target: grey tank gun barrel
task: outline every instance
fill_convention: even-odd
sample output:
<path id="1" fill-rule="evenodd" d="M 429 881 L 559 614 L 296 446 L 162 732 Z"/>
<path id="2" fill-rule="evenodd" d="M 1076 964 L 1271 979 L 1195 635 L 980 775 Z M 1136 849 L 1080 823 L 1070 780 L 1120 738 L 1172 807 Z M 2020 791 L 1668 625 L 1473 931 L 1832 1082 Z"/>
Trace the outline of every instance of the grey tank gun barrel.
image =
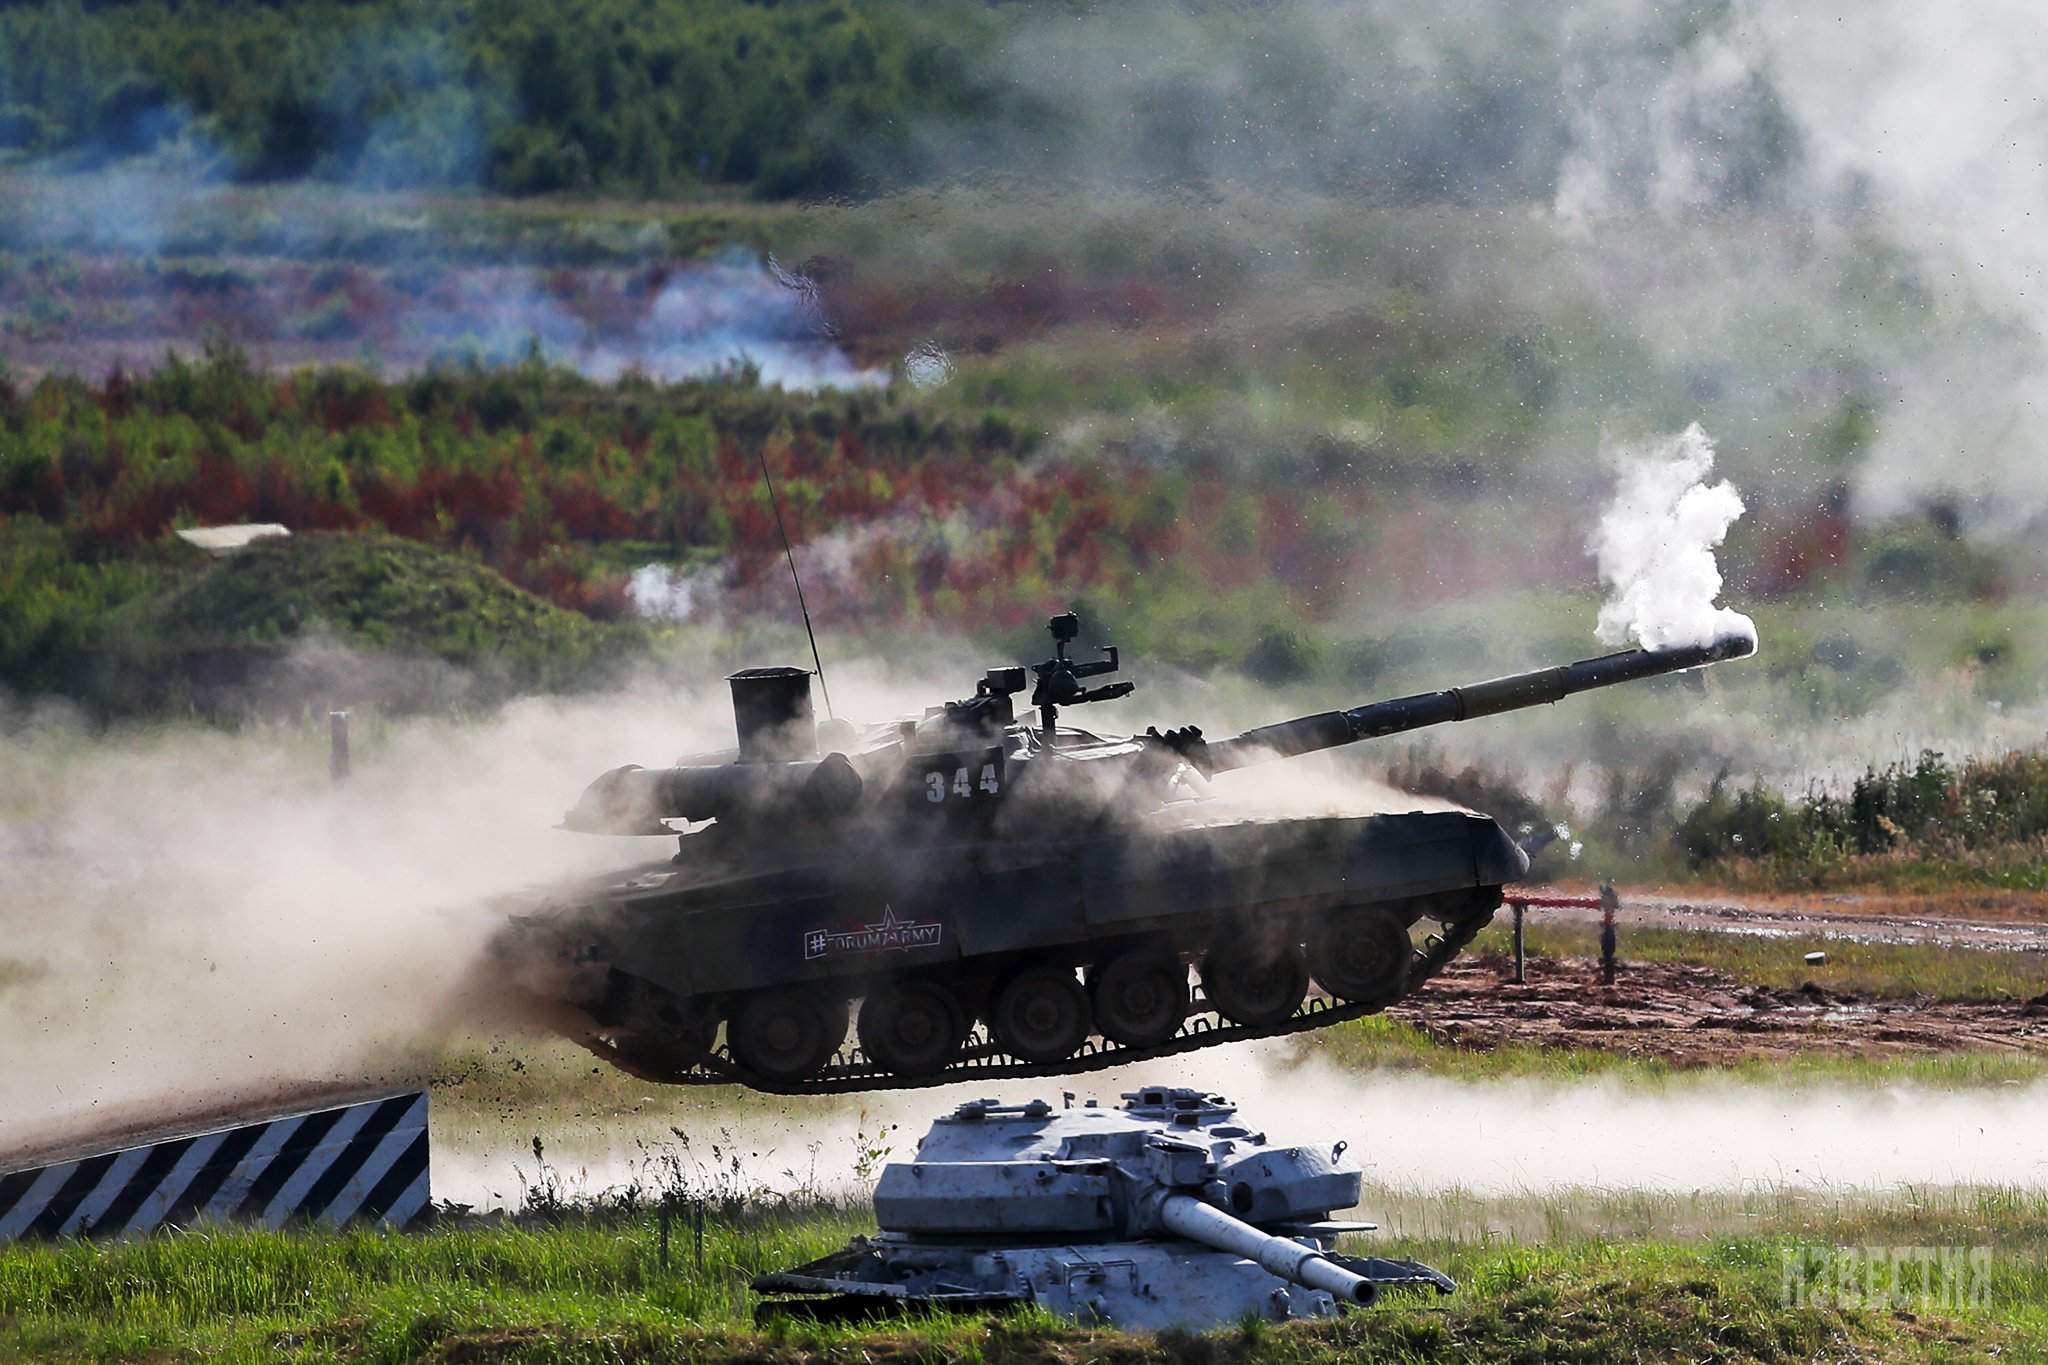
<path id="1" fill-rule="evenodd" d="M 1253 1261 L 1271 1274 L 1307 1288 L 1325 1291 L 1346 1302 L 1368 1307 L 1376 1301 L 1380 1290 L 1372 1281 L 1336 1264 L 1320 1252 L 1291 1239 L 1262 1232 L 1199 1198 L 1180 1193 L 1166 1193 L 1159 1203 L 1158 1214 L 1160 1225 L 1177 1236 Z"/>
<path id="2" fill-rule="evenodd" d="M 1350 710 L 1328 712 L 1249 730 L 1233 738 L 1197 746 L 1186 754 L 1191 764 L 1206 772 L 1220 772 L 1271 759 L 1289 757 L 1427 727 L 1551 703 L 1580 692 L 1745 657 L 1756 652 L 1756 639 L 1749 635 L 1727 635 L 1709 644 L 1631 650 L 1449 689 L 1370 703 Z"/>

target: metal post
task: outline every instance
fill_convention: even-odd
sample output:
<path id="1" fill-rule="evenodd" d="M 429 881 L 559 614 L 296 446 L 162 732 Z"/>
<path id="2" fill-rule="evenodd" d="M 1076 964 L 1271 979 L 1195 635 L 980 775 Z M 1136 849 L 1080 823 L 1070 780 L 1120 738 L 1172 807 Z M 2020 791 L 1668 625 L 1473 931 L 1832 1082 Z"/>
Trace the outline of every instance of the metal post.
<path id="1" fill-rule="evenodd" d="M 704 1268 L 704 1209 L 703 1202 L 700 1198 L 693 1206 L 693 1226 L 695 1245 L 695 1265 L 697 1272 L 701 1275 Z"/>
<path id="2" fill-rule="evenodd" d="M 1516 901 L 1512 903 L 1513 917 L 1514 973 L 1513 981 L 1517 984 L 1525 984 L 1525 918 L 1526 906 L 1524 902 Z"/>
<path id="3" fill-rule="evenodd" d="M 338 783 L 348 778 L 350 774 L 349 727 L 349 712 L 342 710 L 329 711 L 330 733 L 330 779 Z"/>
<path id="4" fill-rule="evenodd" d="M 1601 884 L 1600 901 L 1602 913 L 1601 949 L 1603 982 L 1612 986 L 1616 976 L 1617 931 L 1616 914 L 1618 907 L 1618 897 L 1611 882 Z"/>

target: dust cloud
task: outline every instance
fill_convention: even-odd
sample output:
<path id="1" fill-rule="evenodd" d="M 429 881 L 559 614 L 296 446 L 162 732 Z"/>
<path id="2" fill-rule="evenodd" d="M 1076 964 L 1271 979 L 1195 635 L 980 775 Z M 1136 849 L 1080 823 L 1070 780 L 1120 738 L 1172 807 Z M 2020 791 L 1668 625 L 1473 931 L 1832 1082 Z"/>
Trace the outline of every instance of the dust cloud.
<path id="1" fill-rule="evenodd" d="M 1395 812 L 1461 810 L 1465 807 L 1439 798 L 1409 793 L 1369 776 L 1339 756 L 1304 755 L 1282 762 L 1257 765 L 1222 773 L 1210 779 L 1208 792 L 1236 813 L 1270 817 L 1356 816 Z"/>
<path id="2" fill-rule="evenodd" d="M 2048 1085 L 1996 1092 L 1759 1085 L 1706 1081 L 1648 1089 L 1607 1082 L 1459 1081 L 1410 1073 L 1353 1071 L 1296 1059 L 1295 1043 L 1269 1039 L 1187 1057 L 1044 1081 L 976 1081 L 925 1090 L 833 1099 L 773 1099 L 708 1088 L 648 1095 L 631 1121 L 561 1115 L 502 1117 L 461 1134 L 438 1134 L 433 1177 L 437 1196 L 483 1207 L 517 1205 L 521 1178 L 537 1174 L 527 1148 L 535 1131 L 545 1136 L 548 1162 L 572 1189 L 590 1194 L 650 1177 L 649 1156 L 681 1155 L 686 1176 L 712 1181 L 708 1151 L 715 1143 L 767 1197 L 799 1187 L 829 1194 L 865 1194 L 856 1172 L 862 1155 L 885 1145 L 892 1160 L 907 1160 L 930 1122 L 970 1098 L 1096 1100 L 1107 1107 L 1142 1085 L 1176 1084 L 1226 1094 L 1274 1142 L 1345 1142 L 1375 1184 L 1418 1193 L 1553 1194 L 1572 1190 L 1747 1191 L 1790 1187 L 1880 1191 L 1903 1185 L 2029 1184 L 2048 1179 L 2048 1159 L 2036 1137 L 2048 1115 Z M 670 1128 L 690 1136 L 682 1150 Z"/>
<path id="3" fill-rule="evenodd" d="M 662 760 L 715 724 L 702 699 L 652 688 L 604 700 L 518 702 L 490 721 L 380 723 L 359 716 L 353 776 L 329 782 L 325 720 L 232 733 L 179 724 L 96 733 L 49 710 L 0 716 L 0 977 L 0 1029 L 9 1041 L 0 1077 L 0 1150 L 20 1150 L 92 1125 L 92 1117 L 223 1093 L 257 1102 L 273 1091 L 413 1076 L 448 1039 L 491 1014 L 475 968 L 501 912 L 491 898 L 542 882 L 640 862 L 668 851 L 645 842 L 590 839 L 551 830 L 584 783 L 605 766 L 630 758 Z"/>
<path id="4" fill-rule="evenodd" d="M 0 1077 L 0 1153 L 27 1151 L 163 1117 L 267 1103 L 325 1087 L 419 1081 L 455 1050 L 533 1026 L 506 1013 L 484 950 L 508 905 L 533 888 L 667 858 L 670 842 L 583 836 L 553 829 L 589 780 L 620 763 L 656 764 L 732 742 L 730 699 L 712 667 L 692 667 L 689 687 L 651 675 L 607 696 L 524 699 L 480 720 L 355 718 L 353 774 L 342 784 L 329 780 L 326 717 L 228 730 L 178 723 L 97 730 L 58 708 L 0 710 L 0 1030 L 9 1041 Z M 941 698 L 967 694 L 985 661 L 931 656 L 909 665 L 862 659 L 833 662 L 833 697 L 863 720 L 915 714 Z M 1236 807 L 1275 813 L 1359 812 L 1430 804 L 1313 764 L 1217 784 Z"/>

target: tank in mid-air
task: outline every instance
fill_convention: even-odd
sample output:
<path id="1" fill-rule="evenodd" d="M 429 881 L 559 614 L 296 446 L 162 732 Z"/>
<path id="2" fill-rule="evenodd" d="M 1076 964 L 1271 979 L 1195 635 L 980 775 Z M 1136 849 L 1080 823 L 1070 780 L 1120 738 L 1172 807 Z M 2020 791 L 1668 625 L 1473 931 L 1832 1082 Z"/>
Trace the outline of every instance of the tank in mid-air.
<path id="1" fill-rule="evenodd" d="M 1343 1141 L 1278 1146 L 1242 1122 L 1228 1099 L 1195 1090 L 1161 1087 L 1128 1092 L 1117 1109 L 972 1101 L 935 1122 L 909 1161 L 886 1165 L 873 1198 L 880 1231 L 814 1262 L 754 1279 L 763 1315 L 850 1316 L 910 1308 L 999 1309 L 1033 1304 L 1068 1318 L 1130 1330 L 1203 1329 L 1249 1319 L 1325 1318 L 1374 1303 L 1388 1287 L 1452 1293 L 1455 1284 L 1440 1272 L 1412 1261 L 1347 1255 L 1337 1249 L 1340 1235 L 1373 1230 L 1371 1224 L 1332 1221 L 1331 1215 L 1358 1204 L 1362 1178 Z"/>
<path id="2" fill-rule="evenodd" d="M 1249 813 L 1207 791 L 1215 774 L 1406 731 L 1548 703 L 1578 692 L 1746 656 L 1754 637 L 1621 654 L 1300 718 L 1213 741 L 1193 726 L 1112 739 L 1064 723 L 1063 709 L 1129 694 L 1132 682 L 1093 682 L 1120 667 L 1114 646 L 1087 662 L 1068 655 L 1080 624 L 1072 614 L 1053 617 L 1054 659 L 988 670 L 970 697 L 929 708 L 921 717 L 862 727 L 813 717 L 810 673 L 796 668 L 749 669 L 730 678 L 739 745 L 659 769 L 620 767 L 594 781 L 563 821 L 573 831 L 681 835 L 675 856 L 527 904 L 497 944 L 516 981 L 554 1007 L 583 1045 L 641 1078 L 807 1092 L 892 1088 L 957 1078 L 1053 1075 L 1311 1027 L 1382 1009 L 1421 986 L 1483 928 L 1528 859 L 1492 819 L 1459 811 L 1289 818 Z"/>

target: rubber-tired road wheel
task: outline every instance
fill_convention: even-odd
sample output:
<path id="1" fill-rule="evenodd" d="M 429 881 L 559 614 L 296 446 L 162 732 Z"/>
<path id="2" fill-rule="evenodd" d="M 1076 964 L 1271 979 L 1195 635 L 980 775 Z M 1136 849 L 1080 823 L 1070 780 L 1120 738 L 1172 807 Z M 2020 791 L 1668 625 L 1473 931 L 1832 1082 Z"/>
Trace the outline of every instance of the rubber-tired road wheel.
<path id="1" fill-rule="evenodd" d="M 1364 906 L 1340 910 L 1322 919 L 1313 929 L 1308 948 L 1308 960 L 1313 980 L 1332 996 L 1356 1003 L 1383 1006 L 1401 997 L 1413 958 L 1413 947 L 1406 924 L 1394 913 L 1381 907 Z"/>
<path id="2" fill-rule="evenodd" d="M 1055 1062 L 1072 1055 L 1086 1042 L 1092 1027 L 1089 998 L 1070 970 L 1048 967 L 1024 969 L 1009 979 L 997 996 L 990 1022 L 995 1038 L 1005 1051 L 1025 1062 L 1040 1064 Z"/>
<path id="3" fill-rule="evenodd" d="M 931 1075 L 943 1070 L 958 1054 L 967 1034 L 966 1015 L 951 990 L 934 982 L 912 981 L 888 986 L 867 997 L 861 1005 L 856 1026 L 860 1045 L 867 1059 L 890 1073 L 907 1076 Z"/>
<path id="4" fill-rule="evenodd" d="M 734 1059 L 742 1068 L 774 1081 L 791 1082 L 812 1076 L 828 1064 L 845 1036 L 846 1018 L 845 1005 L 795 988 L 758 991 L 744 1000 L 729 1023 L 728 1040 Z"/>
<path id="5" fill-rule="evenodd" d="M 1186 969 L 1177 957 L 1167 952 L 1133 951 L 1112 958 L 1091 975 L 1090 994 L 1096 1026 L 1105 1037 L 1128 1046 L 1152 1046 L 1172 1039 L 1187 1015 L 1190 1002 Z"/>
<path id="6" fill-rule="evenodd" d="M 1202 960 L 1200 972 L 1203 991 L 1211 1006 L 1228 1021 L 1250 1027 L 1268 1027 L 1288 1020 L 1300 1006 L 1309 988 L 1310 974 L 1306 957 L 1299 945 L 1288 943 L 1265 945 L 1232 939 L 1214 945 Z"/>

